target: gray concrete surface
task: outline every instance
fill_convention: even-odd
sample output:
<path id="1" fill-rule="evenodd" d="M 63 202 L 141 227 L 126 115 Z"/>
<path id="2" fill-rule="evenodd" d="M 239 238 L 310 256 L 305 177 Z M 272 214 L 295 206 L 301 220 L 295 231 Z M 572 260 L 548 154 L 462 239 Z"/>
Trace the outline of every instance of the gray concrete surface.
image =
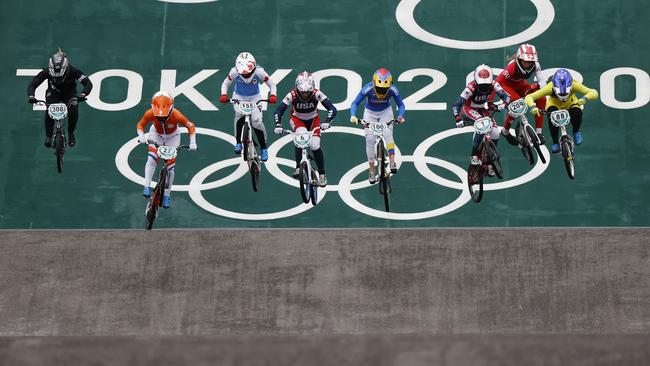
<path id="1" fill-rule="evenodd" d="M 518 334 L 629 334 L 650 332 L 650 229 L 416 229 L 412 230 L 195 230 L 177 231 L 0 231 L 0 336 L 11 336 L 232 335 L 434 334 L 467 333 Z"/>
<path id="2" fill-rule="evenodd" d="M 113 366 L 197 366 L 218 365 L 249 366 L 270 365 L 293 366 L 320 365 L 345 366 L 541 366 L 645 366 L 650 365 L 650 336 L 619 335 L 615 336 L 593 336 L 580 335 L 570 336 L 548 335 L 522 336 L 509 335 L 473 336 L 390 335 L 384 336 L 358 335 L 352 336 L 341 335 L 335 336 L 193 337 L 53 337 L 0 339 L 0 366 L 68 366 L 72 365 Z"/>

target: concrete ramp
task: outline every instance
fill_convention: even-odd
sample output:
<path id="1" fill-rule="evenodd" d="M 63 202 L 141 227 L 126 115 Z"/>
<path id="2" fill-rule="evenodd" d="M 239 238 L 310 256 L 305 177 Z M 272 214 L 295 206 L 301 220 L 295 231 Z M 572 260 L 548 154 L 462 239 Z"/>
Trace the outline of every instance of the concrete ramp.
<path id="1" fill-rule="evenodd" d="M 650 332 L 650 250 L 648 229 L 549 229 L 247 230 L 93 231 L 0 231 L 0 336 L 186 336 L 390 334 L 412 333 L 433 335 L 463 333 L 502 334 L 626 334 Z"/>
<path id="2" fill-rule="evenodd" d="M 59 365 L 126 366 L 215 366 L 250 366 L 271 365 L 294 366 L 318 365 L 339 366 L 523 366 L 647 366 L 650 362 L 650 336 L 617 335 L 613 336 L 506 335 L 479 336 L 475 335 L 437 336 L 429 335 L 340 335 L 336 336 L 190 337 L 35 337 L 0 339 L 0 365 L 23 366 Z"/>

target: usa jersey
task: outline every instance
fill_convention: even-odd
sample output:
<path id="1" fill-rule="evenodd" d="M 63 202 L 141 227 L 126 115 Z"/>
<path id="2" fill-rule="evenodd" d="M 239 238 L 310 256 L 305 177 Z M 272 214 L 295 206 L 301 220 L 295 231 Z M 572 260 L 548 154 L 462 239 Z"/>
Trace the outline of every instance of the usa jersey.
<path id="1" fill-rule="evenodd" d="M 234 93 L 241 96 L 248 97 L 259 95 L 260 91 L 259 85 L 266 82 L 270 89 L 270 95 L 276 95 L 276 85 L 270 80 L 269 76 L 263 68 L 259 66 L 257 66 L 253 75 L 248 78 L 241 77 L 237 72 L 235 66 L 231 69 L 228 75 L 222 84 L 221 89 L 221 94 L 227 94 L 228 88 L 233 81 L 235 82 Z"/>
<path id="2" fill-rule="evenodd" d="M 365 108 L 372 111 L 379 112 L 383 111 L 391 107 L 390 100 L 392 98 L 394 99 L 398 107 L 398 117 L 404 117 L 405 107 L 403 101 L 398 90 L 395 86 L 391 86 L 385 98 L 379 98 L 375 93 L 373 83 L 371 82 L 363 87 L 351 105 L 351 114 L 352 116 L 356 115 L 357 108 L 363 99 L 366 98 Z"/>
<path id="3" fill-rule="evenodd" d="M 496 93 L 506 104 L 510 102 L 508 95 L 497 81 L 493 82 L 492 87 L 487 91 L 481 91 L 475 81 L 472 81 L 466 86 L 454 105 L 453 104 L 452 111 L 454 116 L 458 116 L 463 105 L 467 105 L 473 108 L 485 108 L 485 103 L 489 100 L 493 93 Z"/>
<path id="4" fill-rule="evenodd" d="M 283 100 L 283 103 L 287 105 L 292 105 L 292 110 L 291 114 L 302 120 L 312 119 L 318 115 L 317 109 L 318 103 L 328 98 L 324 93 L 317 89 L 315 89 L 311 97 L 306 101 L 302 101 L 298 96 L 295 90 L 293 90 L 287 94 Z"/>

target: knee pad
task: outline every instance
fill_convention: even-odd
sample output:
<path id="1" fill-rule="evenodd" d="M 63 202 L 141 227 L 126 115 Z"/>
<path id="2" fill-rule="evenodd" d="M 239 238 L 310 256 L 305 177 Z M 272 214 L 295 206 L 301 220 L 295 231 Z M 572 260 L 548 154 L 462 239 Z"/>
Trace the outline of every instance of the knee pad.
<path id="1" fill-rule="evenodd" d="M 313 136 L 310 142 L 310 149 L 313 151 L 320 149 L 320 137 L 316 136 Z"/>

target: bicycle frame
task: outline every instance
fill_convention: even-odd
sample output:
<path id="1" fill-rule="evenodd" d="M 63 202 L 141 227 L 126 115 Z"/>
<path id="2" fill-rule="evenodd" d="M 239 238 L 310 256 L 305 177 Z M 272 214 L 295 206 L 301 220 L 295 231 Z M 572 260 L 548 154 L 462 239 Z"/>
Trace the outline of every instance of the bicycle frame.
<path id="1" fill-rule="evenodd" d="M 388 150 L 384 137 L 388 130 L 390 125 L 397 120 L 393 120 L 386 122 L 373 122 L 361 120 L 362 125 L 370 130 L 371 134 L 376 137 L 374 149 L 376 153 L 376 164 L 378 167 L 381 159 L 378 153 L 380 144 L 383 146 L 383 149 L 386 153 Z M 388 160 L 386 160 L 386 164 L 390 164 Z M 390 169 L 385 170 L 388 172 Z"/>
<path id="2" fill-rule="evenodd" d="M 538 144 L 540 143 L 539 138 L 536 134 L 533 136 L 529 136 L 528 127 L 533 128 L 528 121 L 526 114 L 528 111 L 528 107 L 523 98 L 521 98 L 511 102 L 508 106 L 508 113 L 520 124 L 523 131 L 521 135 L 525 140 L 519 142 L 525 142 L 526 146 L 533 147 L 535 143 Z"/>
<path id="3" fill-rule="evenodd" d="M 307 169 L 307 178 L 309 186 L 309 197 L 313 196 L 312 200 L 312 204 L 315 205 L 316 197 L 315 193 L 318 186 L 318 182 L 316 179 L 316 174 L 311 164 L 309 155 L 310 143 L 314 133 L 320 127 L 316 127 L 306 132 L 302 132 L 298 133 L 291 130 L 285 129 L 283 133 L 292 135 L 294 144 L 297 148 L 301 149 L 302 157 L 299 163 L 299 167 L 306 165 Z M 303 196 L 303 202 L 308 203 L 310 200 Z"/>

